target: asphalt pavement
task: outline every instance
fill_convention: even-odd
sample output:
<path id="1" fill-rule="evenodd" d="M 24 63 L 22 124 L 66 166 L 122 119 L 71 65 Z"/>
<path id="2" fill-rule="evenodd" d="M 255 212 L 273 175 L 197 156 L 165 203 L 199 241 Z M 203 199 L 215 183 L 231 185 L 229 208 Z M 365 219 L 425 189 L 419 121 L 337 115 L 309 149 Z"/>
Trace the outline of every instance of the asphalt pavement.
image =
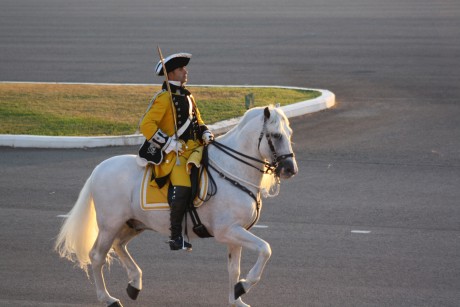
<path id="1" fill-rule="evenodd" d="M 137 1 L 52 1 L 3 0 L 0 4 L 0 81 L 159 83 L 159 79 L 152 74 L 158 44 L 165 54 L 184 50 L 194 54 L 189 68 L 191 84 L 216 84 L 285 85 L 327 89 L 336 94 L 336 106 L 332 109 L 291 119 L 299 174 L 291 180 L 283 182 L 279 197 L 265 200 L 259 224 L 267 227 L 254 229 L 254 233 L 271 243 L 273 254 L 259 284 L 242 299 L 253 306 L 458 306 L 460 301 L 460 105 L 460 4 L 454 1 L 303 0 L 285 1 L 214 1 L 208 0 L 167 2 Z M 91 149 L 28 149 L 0 148 L 0 306 L 99 306 L 91 279 L 51 250 L 61 223 L 59 216 L 70 210 L 85 180 L 98 163 L 113 155 L 137 152 L 137 146 Z M 162 236 L 147 232 L 130 244 L 130 251 L 143 271 L 144 287 L 137 301 L 131 302 L 125 293 L 127 278 L 119 263 L 114 263 L 106 275 L 107 289 L 127 306 L 227 306 L 226 248 L 208 239 L 194 242 L 194 251 L 190 254 L 170 252 Z M 243 253 L 242 274 L 246 274 L 257 257 L 247 250 Z"/>

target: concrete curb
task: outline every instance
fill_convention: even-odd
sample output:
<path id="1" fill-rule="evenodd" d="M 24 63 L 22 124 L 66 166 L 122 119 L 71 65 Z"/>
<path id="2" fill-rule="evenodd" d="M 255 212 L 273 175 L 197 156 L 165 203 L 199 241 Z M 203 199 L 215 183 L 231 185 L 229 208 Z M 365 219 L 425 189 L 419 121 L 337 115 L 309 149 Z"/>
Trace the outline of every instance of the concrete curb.
<path id="1" fill-rule="evenodd" d="M 145 139 L 141 134 L 137 134 L 120 136 L 96 136 L 90 137 L 68 136 L 47 136 L 25 135 L 10 135 L 0 134 L 0 146 L 19 148 L 88 148 L 114 146 L 141 145 Z M 315 90 L 321 92 L 321 96 L 314 99 L 301 102 L 281 107 L 288 118 L 315 112 L 332 107 L 335 103 L 335 95 L 328 90 L 297 87 L 279 86 L 243 86 L 199 85 L 200 87 L 240 87 L 282 88 L 304 90 Z M 240 118 L 229 119 L 207 126 L 217 135 L 222 134 L 227 132 L 239 122 Z M 115 85 L 113 84 L 94 84 L 97 85 Z M 145 84 L 135 84 L 138 85 L 147 85 Z M 194 85 L 191 87 L 198 87 Z"/>

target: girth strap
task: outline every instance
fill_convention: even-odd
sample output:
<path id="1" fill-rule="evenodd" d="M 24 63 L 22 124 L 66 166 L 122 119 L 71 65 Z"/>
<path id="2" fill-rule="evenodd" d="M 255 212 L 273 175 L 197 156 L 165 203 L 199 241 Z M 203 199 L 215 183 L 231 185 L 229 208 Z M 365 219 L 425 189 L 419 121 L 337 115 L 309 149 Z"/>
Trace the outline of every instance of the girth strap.
<path id="1" fill-rule="evenodd" d="M 189 207 L 188 209 L 193 225 L 193 230 L 197 236 L 198 235 L 200 238 L 204 238 L 213 237 L 208 231 L 207 229 L 202 223 L 200 219 L 196 209 L 192 203 Z"/>

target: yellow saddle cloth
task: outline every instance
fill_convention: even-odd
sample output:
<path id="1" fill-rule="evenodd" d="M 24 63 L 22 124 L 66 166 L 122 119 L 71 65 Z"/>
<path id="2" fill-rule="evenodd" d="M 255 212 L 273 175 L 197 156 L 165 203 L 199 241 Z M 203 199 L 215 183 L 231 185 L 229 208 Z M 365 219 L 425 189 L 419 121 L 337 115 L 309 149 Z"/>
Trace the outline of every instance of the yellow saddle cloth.
<path id="1" fill-rule="evenodd" d="M 170 208 L 167 199 L 169 183 L 165 184 L 161 189 L 156 186 L 149 185 L 152 177 L 153 166 L 149 164 L 145 168 L 142 180 L 140 191 L 140 205 L 143 210 L 169 210 Z M 198 194 L 193 203 L 195 207 L 201 206 L 207 194 L 208 184 L 208 176 L 205 170 L 200 178 Z"/>

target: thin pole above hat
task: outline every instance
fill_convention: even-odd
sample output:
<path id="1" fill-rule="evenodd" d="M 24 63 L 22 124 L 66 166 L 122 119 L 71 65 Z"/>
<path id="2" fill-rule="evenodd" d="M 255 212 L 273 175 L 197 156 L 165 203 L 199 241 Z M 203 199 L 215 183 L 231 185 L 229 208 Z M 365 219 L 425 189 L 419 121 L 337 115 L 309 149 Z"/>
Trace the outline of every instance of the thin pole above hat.
<path id="1" fill-rule="evenodd" d="M 164 59 L 164 63 L 167 71 L 168 73 L 172 71 L 177 68 L 185 66 L 189 63 L 192 54 L 188 53 L 177 53 L 169 56 Z M 161 59 L 156 66 L 155 69 L 155 73 L 160 76 L 164 75 L 161 61 Z"/>

